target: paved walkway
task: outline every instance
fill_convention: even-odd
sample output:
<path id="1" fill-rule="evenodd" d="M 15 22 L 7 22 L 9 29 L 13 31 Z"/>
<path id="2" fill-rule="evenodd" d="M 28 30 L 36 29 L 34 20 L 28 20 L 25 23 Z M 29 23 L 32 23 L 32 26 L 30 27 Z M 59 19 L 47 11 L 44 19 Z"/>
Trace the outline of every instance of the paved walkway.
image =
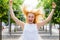
<path id="1" fill-rule="evenodd" d="M 47 32 L 45 31 L 39 31 L 39 33 L 42 39 L 45 40 L 59 40 L 59 35 L 60 34 L 56 33 L 53 32 L 51 36 L 48 30 Z M 7 32 L 2 35 L 2 40 L 16 40 L 22 35 L 22 31 L 19 31 L 15 33 L 13 31 L 11 35 L 10 36 Z"/>

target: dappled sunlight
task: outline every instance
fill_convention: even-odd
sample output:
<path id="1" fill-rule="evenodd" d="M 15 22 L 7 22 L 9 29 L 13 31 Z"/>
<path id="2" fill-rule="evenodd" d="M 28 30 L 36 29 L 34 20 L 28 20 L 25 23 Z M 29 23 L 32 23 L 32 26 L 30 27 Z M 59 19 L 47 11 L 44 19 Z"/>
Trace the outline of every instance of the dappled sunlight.
<path id="1" fill-rule="evenodd" d="M 24 5 L 25 5 L 29 8 L 31 9 L 32 8 L 36 8 L 37 4 L 38 4 L 38 0 L 24 0 L 23 6 Z"/>

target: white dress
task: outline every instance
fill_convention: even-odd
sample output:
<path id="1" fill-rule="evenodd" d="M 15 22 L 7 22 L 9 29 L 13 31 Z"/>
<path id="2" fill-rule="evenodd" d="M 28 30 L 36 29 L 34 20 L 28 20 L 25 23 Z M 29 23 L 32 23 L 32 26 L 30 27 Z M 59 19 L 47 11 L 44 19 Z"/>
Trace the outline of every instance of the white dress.
<path id="1" fill-rule="evenodd" d="M 21 37 L 17 40 L 41 40 L 43 39 L 39 36 L 37 26 L 36 24 L 25 24 L 23 32 L 23 36 L 22 34 Z"/>

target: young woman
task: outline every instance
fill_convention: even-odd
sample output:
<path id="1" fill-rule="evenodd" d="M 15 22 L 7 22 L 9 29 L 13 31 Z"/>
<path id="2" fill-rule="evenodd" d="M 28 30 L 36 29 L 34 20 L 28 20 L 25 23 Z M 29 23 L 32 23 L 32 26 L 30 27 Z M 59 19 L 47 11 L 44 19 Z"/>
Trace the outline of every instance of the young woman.
<path id="1" fill-rule="evenodd" d="M 11 18 L 15 21 L 17 25 L 21 26 L 23 30 L 23 36 L 22 40 L 38 40 L 42 40 L 40 36 L 40 39 L 39 38 L 38 32 L 38 28 L 44 25 L 50 21 L 53 15 L 56 5 L 53 1 L 52 6 L 52 11 L 51 11 L 49 16 L 48 17 L 48 18 L 41 22 L 37 23 L 35 22 L 37 22 L 36 18 L 37 20 L 36 16 L 40 15 L 38 13 L 38 11 L 30 10 L 32 11 L 27 11 L 24 5 L 23 10 L 23 11 L 26 17 L 26 23 L 23 22 L 18 19 L 14 14 L 12 7 L 12 0 L 9 1 L 10 8 L 10 12 Z M 19 40 L 21 40 L 20 38 Z"/>

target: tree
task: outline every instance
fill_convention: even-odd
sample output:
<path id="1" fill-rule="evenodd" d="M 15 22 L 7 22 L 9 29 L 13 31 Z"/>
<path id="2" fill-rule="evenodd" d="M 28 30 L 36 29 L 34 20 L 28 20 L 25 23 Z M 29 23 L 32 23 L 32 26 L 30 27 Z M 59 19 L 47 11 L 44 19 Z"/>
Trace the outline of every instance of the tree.
<path id="1" fill-rule="evenodd" d="M 55 2 L 57 6 L 55 10 L 55 13 L 53 17 L 53 21 L 51 21 L 57 24 L 60 24 L 60 0 L 54 0 L 54 2 Z"/>
<path id="2" fill-rule="evenodd" d="M 7 15 L 9 7 L 8 6 L 8 0 L 0 0 L 0 19 L 2 19 L 2 21 L 7 22 L 8 20 L 6 19 L 8 19 Z"/>
<path id="3" fill-rule="evenodd" d="M 38 5 L 39 8 L 41 5 L 44 6 L 45 11 L 47 9 L 46 13 L 45 14 L 46 18 L 47 18 L 49 14 L 49 10 L 50 12 L 52 8 L 51 4 L 52 6 L 52 2 L 55 2 L 57 6 L 55 10 L 54 14 L 50 23 L 50 27 L 52 23 L 57 24 L 59 24 L 60 26 L 60 0 L 41 0 L 41 1 Z M 51 30 L 51 29 L 50 28 L 50 30 Z"/>
<path id="4" fill-rule="evenodd" d="M 0 0 L 0 20 L 1 18 L 3 22 L 8 23 L 8 19 L 9 7 L 9 0 Z M 19 19 L 21 18 L 20 14 L 21 16 L 22 12 L 20 8 L 20 7 L 23 2 L 23 0 L 13 0 L 13 9 L 15 14 L 18 19 Z M 22 17 L 23 17 L 22 21 L 24 21 L 25 20 L 23 16 Z M 11 23 L 14 22 L 11 18 Z M 17 17 L 17 15 L 18 15 L 18 16 Z"/>

